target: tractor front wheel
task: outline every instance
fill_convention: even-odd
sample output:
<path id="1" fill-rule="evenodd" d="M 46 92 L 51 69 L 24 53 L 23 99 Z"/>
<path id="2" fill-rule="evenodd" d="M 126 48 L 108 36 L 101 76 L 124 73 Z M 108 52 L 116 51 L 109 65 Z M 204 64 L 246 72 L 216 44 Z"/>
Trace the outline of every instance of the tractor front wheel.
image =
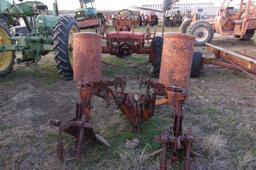
<path id="1" fill-rule="evenodd" d="M 245 34 L 242 38 L 238 39 L 241 41 L 250 41 L 254 35 L 255 31 L 256 30 L 251 29 L 249 30 L 247 30 Z"/>
<path id="2" fill-rule="evenodd" d="M 68 16 L 64 16 L 59 19 L 53 32 L 54 36 L 53 37 L 54 51 L 55 59 L 57 66 L 58 71 L 61 77 L 62 77 L 67 80 L 72 80 L 73 78 L 73 70 L 72 66 L 73 55 L 72 57 L 73 45 L 72 38 L 73 34 L 79 32 L 79 28 L 74 18 Z"/>
<path id="3" fill-rule="evenodd" d="M 14 52 L 9 51 L 7 52 L 0 52 L 0 77 L 3 77 L 10 73 L 13 69 L 14 61 L 15 60 L 15 56 Z M 12 43 L 11 39 L 10 41 L 10 36 L 11 36 L 9 28 L 8 28 L 6 20 L 2 18 L 0 18 L 0 46 L 7 45 L 11 45 Z"/>
<path id="4" fill-rule="evenodd" d="M 205 21 L 198 21 L 190 25 L 187 31 L 187 33 L 195 36 L 196 40 L 196 45 L 201 46 L 205 45 L 206 42 L 210 42 L 213 39 L 214 31 L 213 27 L 207 22 Z"/>

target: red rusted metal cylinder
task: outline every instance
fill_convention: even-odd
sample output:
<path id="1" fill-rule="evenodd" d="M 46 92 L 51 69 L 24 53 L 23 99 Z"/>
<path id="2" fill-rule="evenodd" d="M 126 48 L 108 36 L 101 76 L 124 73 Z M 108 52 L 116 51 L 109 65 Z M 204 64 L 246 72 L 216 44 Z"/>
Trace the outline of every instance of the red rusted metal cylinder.
<path id="1" fill-rule="evenodd" d="M 78 82 L 86 82 L 90 83 L 93 82 L 97 82 L 101 80 L 102 70 L 101 57 L 102 51 L 101 42 L 102 44 L 102 39 L 101 35 L 94 33 L 75 33 L 73 37 L 73 62 L 74 80 Z"/>
<path id="2" fill-rule="evenodd" d="M 193 52 L 195 40 L 194 36 L 189 35 L 180 33 L 169 33 L 165 35 L 164 36 L 164 41 L 162 57 L 160 75 L 160 80 L 159 78 L 160 83 L 170 87 L 171 86 L 182 88 L 187 87 L 190 76 L 192 63 Z"/>

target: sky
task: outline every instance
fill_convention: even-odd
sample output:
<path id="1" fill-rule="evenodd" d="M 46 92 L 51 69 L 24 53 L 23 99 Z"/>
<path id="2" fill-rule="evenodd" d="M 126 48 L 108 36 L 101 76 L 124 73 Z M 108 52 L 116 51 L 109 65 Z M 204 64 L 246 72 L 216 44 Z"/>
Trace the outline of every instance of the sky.
<path id="1" fill-rule="evenodd" d="M 131 6 L 140 6 L 143 4 L 162 4 L 163 2 L 163 0 L 96 0 L 95 3 L 96 8 L 99 10 L 118 10 L 126 8 L 128 8 Z M 71 10 L 79 8 L 79 0 L 58 0 L 59 9 L 62 10 Z M 38 0 L 45 3 L 48 5 L 49 9 L 52 9 L 52 4 L 54 0 Z M 179 2 L 195 2 L 195 0 L 182 0 Z M 202 1 L 205 2 L 212 2 L 212 0 L 196 0 L 196 2 Z M 214 2 L 218 4 L 218 3 L 222 1 L 223 0 L 214 0 Z"/>

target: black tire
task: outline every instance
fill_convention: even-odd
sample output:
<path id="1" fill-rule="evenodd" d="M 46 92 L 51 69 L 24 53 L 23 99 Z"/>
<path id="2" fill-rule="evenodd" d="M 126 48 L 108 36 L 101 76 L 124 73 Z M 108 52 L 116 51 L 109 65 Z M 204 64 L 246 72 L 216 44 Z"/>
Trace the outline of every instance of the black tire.
<path id="1" fill-rule="evenodd" d="M 103 35 L 104 35 L 104 29 L 106 21 L 106 20 L 103 14 L 101 13 L 99 13 L 97 14 L 98 18 L 99 24 L 96 28 L 95 31 L 96 29 L 96 33 Z"/>
<path id="2" fill-rule="evenodd" d="M 187 33 L 195 36 L 196 38 L 196 42 L 195 44 L 199 46 L 201 46 L 205 45 L 206 42 L 210 42 L 213 39 L 214 31 L 213 27 L 207 22 L 205 21 L 196 21 L 196 22 L 190 25 L 188 29 Z M 198 31 L 198 29 L 204 29 L 205 32 L 201 31 Z"/>
<path id="3" fill-rule="evenodd" d="M 152 44 L 151 45 L 154 59 L 152 64 L 153 68 L 151 75 L 154 77 L 159 77 L 161 62 L 162 55 L 163 43 L 163 38 L 161 37 L 156 37 L 152 40 Z"/>
<path id="4" fill-rule="evenodd" d="M 102 26 L 105 22 L 106 20 L 103 14 L 101 13 L 97 13 L 97 15 L 99 19 L 100 23 L 99 26 Z"/>
<path id="5" fill-rule="evenodd" d="M 9 29 L 7 21 L 5 17 L 1 18 L 0 16 L 0 21 L 1 27 L 7 29 L 5 30 L 9 30 Z M 9 32 L 10 32 L 11 31 L 9 31 Z"/>
<path id="6" fill-rule="evenodd" d="M 5 76 L 11 72 L 12 72 L 14 63 L 15 63 L 15 54 L 16 53 L 12 52 L 12 57 L 7 67 L 3 70 L 0 69 L 0 77 L 4 77 Z M 10 28 L 9 30 L 7 22 L 4 18 L 0 18 L 0 29 L 1 29 L 7 33 L 9 37 L 11 37 Z"/>
<path id="7" fill-rule="evenodd" d="M 69 42 L 69 34 L 72 29 L 72 28 L 76 28 L 78 32 L 79 30 L 79 28 L 74 18 L 72 17 L 66 16 L 62 16 L 58 21 L 54 30 L 53 31 L 53 37 L 54 51 L 55 59 L 58 71 L 61 77 L 62 77 L 67 80 L 72 80 L 73 78 L 73 71 L 70 59 Z"/>
<path id="8" fill-rule="evenodd" d="M 191 73 L 190 77 L 192 78 L 196 78 L 200 77 L 202 68 L 203 68 L 203 62 L 202 53 L 197 51 L 196 50 L 193 54 L 192 65 L 191 69 Z"/>
<path id="9" fill-rule="evenodd" d="M 172 27 L 173 26 L 173 22 L 170 17 L 166 17 L 165 20 L 164 24 L 165 22 L 165 27 Z"/>
<path id="10" fill-rule="evenodd" d="M 155 23 L 156 27 L 158 24 L 158 17 L 156 16 Z"/>
<path id="11" fill-rule="evenodd" d="M 187 33 L 189 27 L 192 22 L 192 19 L 185 19 L 181 24 L 179 28 L 179 32 L 183 33 Z"/>
<path id="12" fill-rule="evenodd" d="M 256 30 L 247 30 L 244 36 L 240 39 L 238 40 L 243 41 L 249 41 L 253 38 L 255 31 Z"/>

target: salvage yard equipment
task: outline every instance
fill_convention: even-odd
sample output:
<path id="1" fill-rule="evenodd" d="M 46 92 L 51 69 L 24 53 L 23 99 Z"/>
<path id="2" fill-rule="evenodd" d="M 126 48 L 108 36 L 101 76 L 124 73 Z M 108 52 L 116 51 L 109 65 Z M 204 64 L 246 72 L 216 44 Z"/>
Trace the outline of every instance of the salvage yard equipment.
<path id="1" fill-rule="evenodd" d="M 113 24 L 114 26 L 116 31 L 130 31 L 134 28 L 139 24 L 139 20 L 134 14 L 134 12 L 128 9 L 122 9 L 124 10 L 120 10 L 117 14 L 117 19 L 116 17 Z"/>
<path id="2" fill-rule="evenodd" d="M 166 27 L 179 26 L 183 23 L 182 22 L 183 17 L 180 12 L 181 11 L 177 11 L 175 12 L 171 12 L 167 14 L 169 15 L 166 15 L 165 21 L 164 23 Z"/>
<path id="3" fill-rule="evenodd" d="M 17 58 L 17 63 L 38 63 L 41 57 L 54 50 L 55 59 L 58 71 L 61 77 L 69 80 L 73 78 L 72 61 L 72 35 L 80 30 L 79 29 L 74 18 L 66 16 L 62 17 L 58 16 L 57 2 L 54 3 L 54 15 L 47 15 L 48 11 L 48 7 L 43 3 L 36 1 L 28 1 L 17 4 L 15 2 L 12 4 L 7 1 L 0 1 L 0 49 L 0 77 L 5 76 L 12 71 L 15 59 L 15 52 L 21 52 L 22 56 L 21 58 Z M 15 18 L 24 20 L 27 32 L 23 33 L 15 32 L 11 34 L 7 23 L 8 23 Z"/>
<path id="4" fill-rule="evenodd" d="M 102 13 L 98 13 L 95 8 L 93 2 L 96 0 L 79 0 L 80 4 L 80 8 L 75 10 L 75 18 L 77 22 L 80 29 L 96 28 L 96 31 L 99 31 L 99 33 L 103 33 L 103 32 L 105 21 L 104 15 Z"/>
<path id="5" fill-rule="evenodd" d="M 164 44 L 162 58 L 161 69 L 160 74 L 159 83 L 148 82 L 157 88 L 164 96 L 165 102 L 160 101 L 155 103 L 163 104 L 167 103 L 174 108 L 173 123 L 168 130 L 164 130 L 161 136 L 155 138 L 161 143 L 162 147 L 162 151 L 160 157 L 160 170 L 167 170 L 168 151 L 171 150 L 172 152 L 171 160 L 176 162 L 180 159 L 179 156 L 178 151 L 185 148 L 184 170 L 190 170 L 191 158 L 190 156 L 191 152 L 192 143 L 196 141 L 195 137 L 192 133 L 192 129 L 188 127 L 188 134 L 183 135 L 182 130 L 183 115 L 182 114 L 182 106 L 184 102 L 187 97 L 184 93 L 184 89 L 188 86 L 192 64 L 193 57 L 193 53 L 195 38 L 192 36 L 176 33 L 169 33 L 164 36 Z"/>
<path id="6" fill-rule="evenodd" d="M 189 170 L 191 162 L 190 153 L 191 153 L 192 143 L 196 141 L 196 137 L 192 133 L 192 129 L 188 128 L 188 134 L 183 135 L 182 130 L 183 115 L 182 114 L 182 105 L 187 97 L 184 93 L 184 88 L 188 86 L 192 63 L 193 50 L 195 41 L 194 37 L 184 34 L 166 34 L 164 38 L 165 43 L 164 48 L 160 79 L 159 83 L 154 82 L 149 79 L 140 79 L 140 87 L 146 87 L 146 95 L 138 95 L 124 92 L 126 83 L 126 79 L 122 78 L 116 78 L 115 80 L 105 81 L 101 81 L 101 62 L 100 60 L 102 51 L 101 47 L 101 36 L 93 33 L 78 33 L 74 35 L 74 78 L 77 82 L 80 100 L 77 104 L 76 115 L 73 119 L 64 123 L 58 120 L 52 120 L 51 124 L 59 127 L 59 139 L 57 145 L 57 151 L 59 159 L 64 160 L 64 155 L 63 132 L 68 133 L 76 139 L 76 147 L 77 159 L 81 159 L 81 154 L 83 147 L 83 143 L 90 138 L 96 139 L 105 145 L 110 146 L 106 140 L 93 130 L 93 126 L 90 122 L 91 116 L 91 98 L 95 95 L 103 98 L 107 100 L 113 99 L 132 125 L 134 132 L 138 132 L 140 125 L 154 113 L 155 105 L 168 104 L 174 108 L 174 121 L 173 126 L 170 126 L 171 129 L 163 131 L 162 135 L 154 137 L 161 143 L 162 147 L 160 162 L 160 170 L 167 170 L 168 151 L 172 149 L 172 155 L 171 160 L 176 161 L 181 160 L 178 153 L 181 149 L 185 149 L 185 154 L 184 169 Z M 157 95 L 164 98 L 157 100 Z"/>
<path id="7" fill-rule="evenodd" d="M 149 63 L 151 63 L 153 68 L 152 76 L 158 77 L 160 70 L 162 52 L 163 44 L 163 38 L 159 36 L 156 36 L 156 29 L 154 33 L 150 33 L 150 26 L 148 25 L 147 29 L 143 32 L 135 32 L 134 29 L 139 23 L 137 19 L 134 15 L 132 11 L 126 9 L 119 11 L 119 16 L 115 22 L 116 32 L 108 32 L 108 30 L 105 30 L 103 41 L 102 52 L 108 54 L 115 55 L 122 58 L 131 55 L 135 53 L 138 54 L 149 54 Z M 194 67 L 192 67 L 192 74 L 194 71 Z M 194 61 L 194 56 L 193 59 Z"/>
<path id="8" fill-rule="evenodd" d="M 185 20 L 186 24 L 182 24 L 182 31 L 195 36 L 196 38 L 196 45 L 203 45 L 207 42 L 211 41 L 214 35 L 214 33 L 218 33 L 222 36 L 227 36 L 231 35 L 235 38 L 242 41 L 249 41 L 253 37 L 256 27 L 256 6 L 255 1 L 249 0 L 240 0 L 239 10 L 237 10 L 231 6 L 233 0 L 223 0 L 222 6 L 220 8 L 218 13 L 213 20 L 209 19 L 210 20 Z"/>
<path id="9" fill-rule="evenodd" d="M 150 31 L 150 26 L 148 25 L 147 29 L 143 32 L 135 32 L 134 29 L 139 23 L 136 17 L 132 11 L 126 9 L 119 11 L 119 17 L 116 18 L 115 25 L 118 31 L 110 32 L 106 31 L 103 38 L 104 44 L 102 48 L 102 53 L 106 53 L 120 57 L 125 57 L 130 55 L 134 53 L 139 54 L 149 54 L 149 62 L 153 65 L 154 69 L 153 73 L 159 71 L 159 63 L 158 59 L 161 58 L 163 39 L 162 41 L 162 37 L 155 36 L 156 33 L 152 34 Z"/>
<path id="10" fill-rule="evenodd" d="M 201 70 L 202 72 L 203 65 L 209 65 L 207 64 L 219 66 L 225 68 L 241 71 L 255 78 L 256 72 L 256 57 L 254 56 L 250 56 L 237 51 L 231 51 L 215 45 L 208 43 L 206 43 L 206 47 L 207 46 L 209 51 L 213 53 L 215 56 L 215 58 L 210 58 L 202 57 L 202 55 L 197 55 L 196 58 L 195 63 L 196 67 L 194 77 L 199 77 L 201 74 Z"/>
<path id="11" fill-rule="evenodd" d="M 81 153 L 85 140 L 96 139 L 105 145 L 109 146 L 108 142 L 102 137 L 98 133 L 94 132 L 93 127 L 90 121 L 91 117 L 91 107 L 92 109 L 91 98 L 94 96 L 103 97 L 107 102 L 113 98 L 117 105 L 127 118 L 132 125 L 132 131 L 137 132 L 139 129 L 143 121 L 146 120 L 153 115 L 155 103 L 156 95 L 155 93 L 151 93 L 148 86 L 146 95 L 136 96 L 138 95 L 129 94 L 124 92 L 126 81 L 124 78 L 117 78 L 113 80 L 105 81 L 101 80 L 101 36 L 93 33 L 79 33 L 74 35 L 74 80 L 77 81 L 78 89 L 80 96 L 80 102 L 77 103 L 76 113 L 74 118 L 66 122 L 62 122 L 58 120 L 52 120 L 51 125 L 57 126 L 59 130 L 59 140 L 57 144 L 57 151 L 59 159 L 64 160 L 64 148 L 62 136 L 63 132 L 65 132 L 75 138 L 77 142 L 76 149 L 77 159 L 81 159 Z"/>
<path id="12" fill-rule="evenodd" d="M 147 26 L 149 24 L 151 26 L 157 26 L 158 24 L 158 16 L 153 12 L 152 12 L 145 18 L 145 22 Z"/>

